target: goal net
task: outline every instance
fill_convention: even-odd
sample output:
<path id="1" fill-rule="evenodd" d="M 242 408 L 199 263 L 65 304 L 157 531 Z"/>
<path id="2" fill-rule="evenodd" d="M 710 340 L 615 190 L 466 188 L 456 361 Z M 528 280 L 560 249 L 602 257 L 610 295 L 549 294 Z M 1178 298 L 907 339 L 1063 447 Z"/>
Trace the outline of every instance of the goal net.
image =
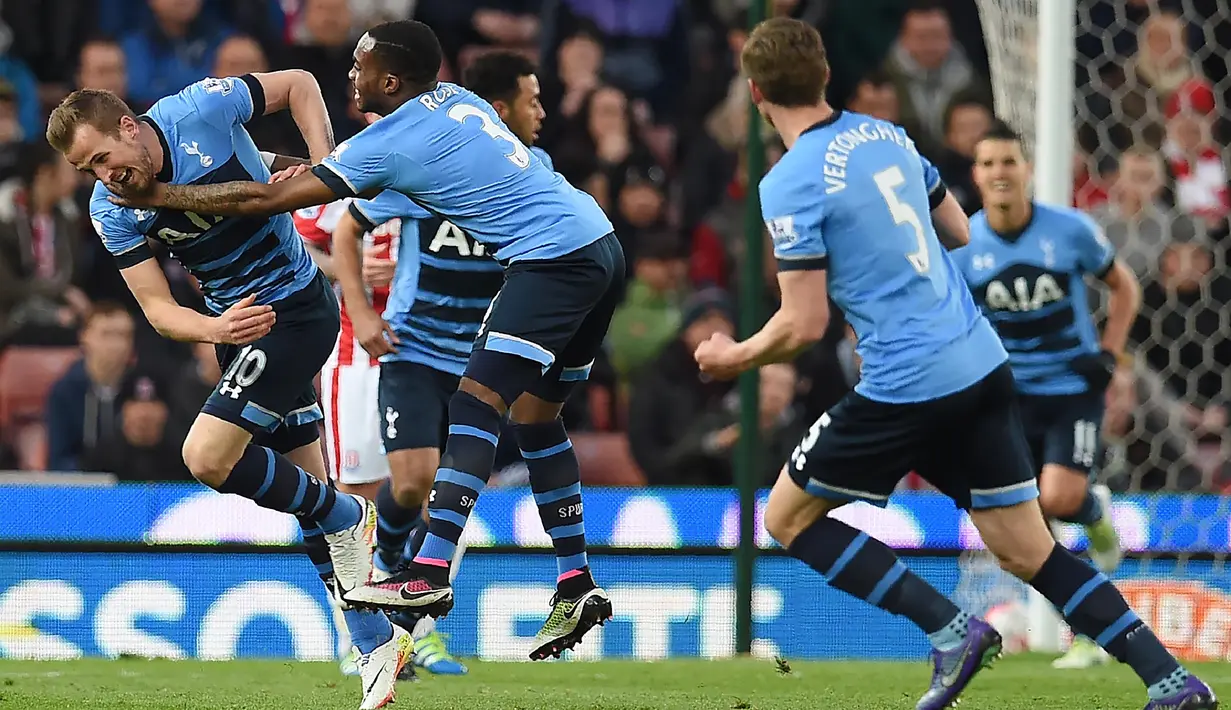
<path id="1" fill-rule="evenodd" d="M 1231 277 L 1226 262 L 1229 160 L 1226 100 L 1231 93 L 1226 57 L 1231 47 L 1231 7 L 1224 2 L 1148 0 L 1076 2 L 1068 28 L 1057 33 L 1055 7 L 1075 4 L 1059 0 L 977 0 L 989 58 L 996 113 L 1020 132 L 1037 166 L 1045 120 L 1065 121 L 1071 131 L 1048 162 L 1072 171 L 1072 202 L 1096 220 L 1143 284 L 1143 305 L 1129 343 L 1136 361 L 1112 383 L 1102 437 L 1109 450 L 1099 478 L 1119 493 L 1111 513 L 1130 556 L 1113 576 L 1130 601 L 1175 652 L 1191 658 L 1223 658 L 1231 656 L 1231 634 L 1217 625 L 1231 610 L 1231 573 L 1224 569 L 1231 499 L 1220 494 L 1228 479 L 1227 393 L 1231 391 Z M 1068 633 L 1048 606 L 1024 586 L 999 571 L 987 552 L 964 553 L 957 593 L 973 612 L 1000 612 L 1016 604 L 1027 611 L 1031 645 L 1038 650 L 1057 650 L 1067 644 Z M 1054 101 L 1068 91 L 1040 74 L 1060 50 L 1047 39 L 1070 31 L 1074 57 L 1072 103 Z M 1057 528 L 1060 541 L 1081 550 L 1085 534 L 1074 525 Z M 1047 177 L 1036 171 L 1036 191 Z M 1053 114 L 1037 108 L 1052 103 Z"/>

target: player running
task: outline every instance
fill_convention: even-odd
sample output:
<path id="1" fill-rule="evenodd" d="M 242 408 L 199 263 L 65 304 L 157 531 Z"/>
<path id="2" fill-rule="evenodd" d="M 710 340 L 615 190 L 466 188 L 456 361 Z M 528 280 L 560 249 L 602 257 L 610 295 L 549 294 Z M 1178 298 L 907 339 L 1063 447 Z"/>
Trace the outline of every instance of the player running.
<path id="1" fill-rule="evenodd" d="M 553 539 L 559 574 L 551 611 L 530 655 L 537 660 L 573 647 L 590 628 L 612 616 L 610 601 L 591 576 L 586 554 L 578 462 L 558 414 L 575 384 L 587 378 L 617 302 L 625 270 L 623 254 L 608 219 L 593 199 L 550 170 L 501 121 L 490 105 L 464 88 L 436 80 L 442 59 L 439 42 L 428 26 L 410 20 L 377 25 L 359 39 L 351 75 L 362 110 L 386 115 L 337 149 L 314 169 L 277 182 L 136 186 L 116 201 L 134 206 L 161 206 L 213 214 L 268 215 L 352 196 L 373 196 L 386 189 L 401 192 L 494 251 L 504 268 L 504 282 L 481 327 L 458 390 L 450 399 L 447 441 L 429 501 L 430 526 L 419 553 L 406 570 L 385 581 L 342 591 L 348 601 L 394 608 L 415 608 L 434 615 L 446 613 L 453 603 L 448 565 L 473 505 L 491 473 L 502 417 L 508 412 L 529 471 L 542 522 Z"/>
<path id="2" fill-rule="evenodd" d="M 790 357 L 822 335 L 828 318 L 826 294 L 840 306 L 857 334 L 863 374 L 855 390 L 815 423 L 791 457 L 770 494 L 765 515 L 766 528 L 789 553 L 822 574 L 833 587 L 914 622 L 930 637 L 934 670 L 930 687 L 917 704 L 918 710 L 937 710 L 953 704 L 975 675 L 1001 652 L 1001 638 L 986 622 L 968 615 L 902 564 L 888 546 L 827 514 L 854 499 L 884 506 L 899 479 L 913 468 L 965 509 L 1004 568 L 1028 582 L 1059 608 L 1075 631 L 1086 634 L 1136 671 L 1148 688 L 1148 710 L 1214 708 L 1218 704 L 1211 689 L 1178 664 L 1105 576 L 1055 542 L 1036 502 L 1038 494 L 1004 346 L 973 300 L 938 237 L 934 219 L 949 250 L 968 242 L 968 226 L 960 207 L 902 129 L 883 120 L 833 110 L 823 99 L 829 72 L 819 33 L 806 23 L 780 17 L 760 24 L 750 35 L 740 57 L 755 104 L 780 134 L 789 150 L 760 183 L 760 196 L 780 271 L 782 306 L 760 331 L 741 343 L 719 335 L 701 344 L 694 355 L 703 370 L 719 378 Z"/>
<path id="3" fill-rule="evenodd" d="M 1090 558 L 1103 573 L 1112 574 L 1121 560 L 1120 544 L 1110 517 L 1110 491 L 1094 482 L 1104 453 L 1099 439 L 1106 392 L 1140 304 L 1140 290 L 1132 271 L 1115 257 L 1113 248 L 1090 218 L 1076 210 L 1033 203 L 1028 194 L 1030 171 L 1018 134 L 1000 122 L 976 145 L 974 177 L 986 207 L 972 218 L 970 244 L 952 255 L 981 307 L 1002 338 L 1014 375 L 1027 439 L 1038 474 L 1041 507 L 1046 516 L 1086 527 Z M 1059 668 L 1084 668 L 1108 661 L 1108 655 L 1092 640 L 1078 636 L 1067 654 L 1052 664 Z M 1104 281 L 1110 289 L 1108 317 L 1100 339 L 1090 308 L 1084 277 L 1088 274 Z"/>
<path id="4" fill-rule="evenodd" d="M 375 508 L 329 487 L 318 439 L 320 411 L 312 384 L 334 341 L 339 328 L 337 300 L 295 232 L 289 216 L 225 218 L 206 211 L 125 208 L 107 201 L 111 195 L 160 183 L 207 184 L 236 179 L 266 180 L 283 159 L 259 152 L 242 125 L 255 116 L 289 108 L 314 156 L 327 154 L 333 142 L 328 115 L 315 78 L 303 71 L 285 71 L 202 81 L 158 102 L 140 118 L 110 91 L 78 90 L 66 98 L 48 119 L 47 138 L 75 167 L 98 178 L 91 201 L 91 220 L 150 323 L 166 338 L 215 343 L 223 374 L 182 445 L 184 461 L 195 478 L 218 491 L 244 496 L 263 507 L 293 514 L 299 520 L 310 555 L 327 586 L 354 587 L 366 579 L 375 524 Z M 411 638 L 381 614 L 349 612 L 346 619 L 356 646 L 362 650 L 363 709 L 383 707 L 394 698 L 394 677 L 410 656 Z M 210 316 L 176 304 L 147 240 L 159 241 L 199 280 Z"/>
<path id="5" fill-rule="evenodd" d="M 384 481 L 368 495 L 376 500 L 378 515 L 373 581 L 386 581 L 403 561 L 414 558 L 428 526 L 421 514 L 440 462 L 440 451 L 445 441 L 449 399 L 456 392 L 482 318 L 503 281 L 503 270 L 482 245 L 450 223 L 428 213 L 400 192 L 386 191 L 373 200 L 354 201 L 339 217 L 333 230 L 334 262 L 344 298 L 343 338 L 350 337 L 362 348 L 352 348 L 351 355 L 361 366 L 379 359 L 379 386 L 373 381 L 360 391 L 341 394 L 366 402 L 367 409 L 356 418 L 376 418 L 369 429 L 354 434 L 382 438 L 389 465 L 383 470 L 359 468 L 358 476 L 342 468 L 342 481 Z M 463 76 L 467 87 L 489 103 L 514 134 L 550 168 L 550 157 L 534 145 L 543 117 L 535 66 L 521 54 L 497 50 L 477 58 Z M 435 674 L 465 674 L 467 669 L 448 654 L 433 617 L 407 610 L 391 617 L 415 637 L 415 664 Z M 364 287 L 359 248 L 361 234 L 378 235 L 400 224 L 403 238 L 395 242 L 398 267 L 391 290 L 372 289 L 371 302 Z M 456 577 L 465 547 L 460 538 L 450 564 L 449 579 Z M 350 425 L 343 420 L 340 431 L 345 433 Z M 354 325 L 348 332 L 348 314 Z"/>

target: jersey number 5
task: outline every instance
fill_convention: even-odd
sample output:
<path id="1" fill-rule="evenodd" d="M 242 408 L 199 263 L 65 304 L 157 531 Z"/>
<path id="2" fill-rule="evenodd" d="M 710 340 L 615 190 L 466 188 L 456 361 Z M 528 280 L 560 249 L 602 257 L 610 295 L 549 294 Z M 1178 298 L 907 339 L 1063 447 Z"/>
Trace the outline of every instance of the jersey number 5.
<path id="1" fill-rule="evenodd" d="M 918 214 L 911 205 L 900 200 L 896 189 L 907 182 L 901 168 L 895 165 L 872 175 L 896 225 L 909 225 L 914 231 L 918 249 L 905 256 L 918 273 L 923 274 L 928 273 L 930 262 L 926 232 Z"/>
<path id="2" fill-rule="evenodd" d="M 448 117 L 461 123 L 465 122 L 467 118 L 473 117 L 478 119 L 481 123 L 481 129 L 493 139 L 506 141 L 512 145 L 513 151 L 504 156 L 520 169 L 524 169 L 530 165 L 530 153 L 521 141 L 500 125 L 493 121 L 489 115 L 473 105 L 459 103 L 451 108 L 447 113 Z"/>

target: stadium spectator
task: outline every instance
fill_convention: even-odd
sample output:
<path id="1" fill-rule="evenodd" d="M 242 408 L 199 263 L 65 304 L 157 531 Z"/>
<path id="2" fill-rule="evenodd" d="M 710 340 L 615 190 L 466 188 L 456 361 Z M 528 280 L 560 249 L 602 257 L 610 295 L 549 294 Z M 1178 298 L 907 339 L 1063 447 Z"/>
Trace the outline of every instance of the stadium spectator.
<path id="1" fill-rule="evenodd" d="M 749 93 L 747 81 L 738 76 L 730 81 L 726 95 L 706 116 L 703 124 L 705 130 L 691 137 L 688 142 L 679 177 L 682 190 L 682 224 L 689 229 L 696 227 L 709 211 L 723 201 L 723 196 L 733 181 L 748 137 Z M 720 278 L 712 278 L 710 282 L 721 285 Z"/>
<path id="2" fill-rule="evenodd" d="M 348 0 L 304 0 L 302 8 L 302 24 L 299 31 L 294 32 L 294 43 L 285 49 L 282 59 L 282 67 L 306 70 L 315 76 L 321 88 L 332 122 L 336 139 L 340 141 L 353 135 L 364 126 L 356 112 L 353 91 L 348 75 L 353 62 L 355 36 L 351 32 L 351 15 Z"/>
<path id="3" fill-rule="evenodd" d="M 17 177 L 0 185 L 0 342 L 36 345 L 73 345 L 79 321 L 89 312 L 90 300 L 74 282 L 78 274 L 75 266 L 82 226 L 80 214 L 72 199 L 78 183 L 77 173 L 69 163 L 44 140 L 23 146 Z"/>
<path id="4" fill-rule="evenodd" d="M 936 155 L 945 138 L 945 109 L 959 93 L 974 89 L 985 90 L 984 84 L 961 46 L 954 42 L 948 13 L 942 2 L 916 2 L 904 16 L 900 32 L 885 64 L 886 70 L 894 79 L 898 97 L 901 122 L 926 156 Z"/>
<path id="5" fill-rule="evenodd" d="M 596 33 L 581 29 L 562 42 L 556 52 L 555 71 L 550 70 L 550 62 L 540 67 L 539 75 L 542 95 L 541 100 L 546 113 L 540 133 L 540 143 L 552 148 L 579 122 L 578 118 L 593 92 L 600 86 L 603 57 L 603 50 Z"/>
<path id="6" fill-rule="evenodd" d="M 643 368 L 653 361 L 678 331 L 681 317 L 680 303 L 687 272 L 685 253 L 677 236 L 668 230 L 646 233 L 633 266 L 633 273 L 624 301 L 614 315 L 607 340 L 613 365 L 620 382 L 627 383 L 639 377 Z"/>
<path id="7" fill-rule="evenodd" d="M 581 28 L 595 28 L 603 48 L 603 77 L 632 96 L 649 101 L 657 120 L 664 121 L 674 117 L 679 98 L 684 96 L 690 69 L 687 5 L 683 0 L 544 0 L 540 57 L 545 75 L 557 74 L 557 49 L 564 38 L 572 37 Z"/>
<path id="8" fill-rule="evenodd" d="M 1116 490 L 1161 490 L 1198 491 L 1210 489 L 1210 477 L 1203 470 L 1201 455 L 1190 428 L 1184 424 L 1186 408 L 1167 392 L 1157 373 L 1138 363 L 1133 368 L 1121 367 L 1116 370 L 1106 396 L 1106 406 L 1102 434 L 1107 447 L 1102 475 L 1107 484 Z"/>
<path id="9" fill-rule="evenodd" d="M 125 375 L 115 400 L 119 419 L 119 430 L 117 436 L 101 438 L 97 445 L 86 450 L 82 457 L 81 468 L 88 471 L 112 473 L 121 481 L 191 481 L 191 475 L 183 463 L 181 453 L 182 439 L 177 440 L 169 435 L 168 422 L 167 384 L 161 376 L 155 372 L 136 369 Z"/>
<path id="10" fill-rule="evenodd" d="M 148 0 L 152 17 L 143 27 L 124 36 L 122 43 L 128 64 L 129 96 L 135 104 L 148 106 L 162 97 L 175 93 L 192 83 L 208 75 L 212 67 L 217 46 L 231 33 L 226 26 L 201 13 L 202 0 Z"/>
<path id="11" fill-rule="evenodd" d="M 1228 186 L 1228 173 L 1223 156 L 1223 146 L 1219 145 L 1214 136 L 1216 108 L 1214 94 L 1204 82 L 1190 81 L 1174 94 L 1166 107 L 1165 138 L 1163 153 L 1175 182 L 1174 192 L 1178 209 L 1204 222 L 1211 231 L 1220 231 L 1225 228 L 1228 215 L 1231 211 L 1231 191 Z"/>
<path id="12" fill-rule="evenodd" d="M 852 111 L 895 123 L 900 122 L 900 113 L 899 100 L 892 77 L 883 69 L 875 69 L 863 77 L 856 85 L 853 94 L 847 102 L 847 108 Z"/>
<path id="13" fill-rule="evenodd" d="M 1097 162 L 1082 147 L 1079 140 L 1075 140 L 1073 155 L 1073 206 L 1086 212 L 1090 212 L 1105 204 L 1108 199 L 1108 188 L 1101 170 L 1092 172 L 1090 167 Z"/>
<path id="14" fill-rule="evenodd" d="M 221 377 L 221 372 L 213 345 L 208 343 L 195 343 L 193 347 L 193 358 L 185 362 L 169 386 L 167 400 L 169 409 L 166 426 L 167 436 L 174 441 L 183 442 L 192 424 L 200 412 L 201 407 L 216 386 Z"/>
<path id="15" fill-rule="evenodd" d="M 18 122 L 21 128 L 21 140 L 31 140 L 42 134 L 43 127 L 38 84 L 27 63 L 18 56 L 11 53 L 13 38 L 13 30 L 0 20 L 0 80 L 8 85 L 15 100 Z"/>
<path id="16" fill-rule="evenodd" d="M 1185 420 L 1199 438 L 1220 439 L 1225 435 L 1228 422 L 1228 394 L 1231 390 L 1231 334 L 1226 327 L 1226 314 L 1231 311 L 1231 282 L 1220 257 L 1217 264 L 1211 246 L 1198 238 L 1169 243 L 1160 258 L 1157 278 L 1144 286 L 1140 316 L 1134 326 L 1132 336 L 1150 367 L 1159 373 L 1171 394 L 1186 405 Z"/>
<path id="17" fill-rule="evenodd" d="M 133 353 L 133 319 L 126 309 L 116 303 L 96 303 L 86 319 L 79 336 L 83 355 L 52 387 L 47 400 L 46 419 L 49 471 L 82 471 L 82 464 L 92 449 L 120 434 L 120 426 L 117 396 L 124 377 L 130 369 Z"/>
<path id="18" fill-rule="evenodd" d="M 288 111 L 282 111 L 273 114 L 256 116 L 246 124 L 245 128 L 261 150 L 283 155 L 307 157 L 307 148 Z M 245 74 L 267 72 L 271 67 L 260 44 L 252 36 L 236 34 L 223 41 L 218 48 L 212 74 L 217 77 L 241 76 Z"/>
<path id="19" fill-rule="evenodd" d="M 120 44 L 110 39 L 93 39 L 83 44 L 78 55 L 78 62 L 75 80 L 76 88 L 108 90 L 125 100 L 128 95 L 127 59 Z"/>
<path id="20" fill-rule="evenodd" d="M 1157 153 L 1145 148 L 1132 148 L 1122 156 L 1113 182 L 1109 201 L 1094 212 L 1094 216 L 1103 228 L 1109 240 L 1116 246 L 1118 254 L 1140 278 L 1145 278 L 1154 272 L 1165 247 L 1172 239 L 1189 240 L 1199 233 L 1199 228 L 1193 221 L 1165 204 L 1162 199 L 1164 188 L 1164 170 L 1161 157 Z"/>
<path id="21" fill-rule="evenodd" d="M 710 454 L 727 451 L 737 438 L 735 433 L 721 427 L 707 431 L 695 430 L 695 425 L 705 412 L 720 409 L 724 398 L 734 389 L 732 383 L 714 380 L 701 374 L 693 358 L 693 353 L 698 345 L 716 333 L 734 334 L 734 315 L 729 297 L 719 289 L 707 289 L 693 295 L 685 304 L 679 334 L 645 371 L 643 377 L 632 385 L 628 422 L 628 433 L 633 457 L 645 473 L 649 484 L 680 485 L 707 477 L 708 459 L 676 460 L 668 456 L 696 453 L 673 450 L 677 443 L 688 435 Z"/>
<path id="22" fill-rule="evenodd" d="M 982 207 L 980 196 L 973 182 L 974 150 L 976 144 L 991 127 L 993 118 L 991 110 L 981 98 L 973 94 L 958 94 L 944 112 L 944 144 L 935 157 L 934 162 L 949 192 L 953 194 L 967 214 L 972 215 Z"/>
<path id="23" fill-rule="evenodd" d="M 17 103 L 17 98 L 11 85 L 0 80 L 0 181 L 8 180 L 17 174 L 17 168 L 23 144 L 23 133 L 18 116 L 19 109 Z"/>

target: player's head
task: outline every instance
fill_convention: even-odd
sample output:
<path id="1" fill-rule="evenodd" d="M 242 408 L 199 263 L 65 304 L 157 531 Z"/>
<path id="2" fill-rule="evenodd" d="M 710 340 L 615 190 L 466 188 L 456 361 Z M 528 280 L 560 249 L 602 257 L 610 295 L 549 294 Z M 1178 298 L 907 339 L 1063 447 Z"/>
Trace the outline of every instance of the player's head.
<path id="1" fill-rule="evenodd" d="M 477 58 L 464 72 L 463 81 L 464 86 L 491 104 L 505 124 L 527 145 L 533 145 L 537 139 L 545 113 L 540 101 L 540 87 L 534 63 L 520 53 L 508 51 L 491 51 Z"/>
<path id="2" fill-rule="evenodd" d="M 1025 201 L 1031 174 L 1031 168 L 1025 156 L 1021 138 L 1009 125 L 997 119 L 975 145 L 973 176 L 985 206 L 1002 208 Z"/>
<path id="3" fill-rule="evenodd" d="M 772 122 L 776 109 L 808 108 L 822 104 L 830 73 L 825 49 L 818 31 L 808 23 L 788 18 L 774 18 L 761 23 L 750 34 L 741 52 L 741 65 L 749 80 L 752 99 L 764 116 Z"/>
<path id="4" fill-rule="evenodd" d="M 148 150 L 140 140 L 140 124 L 130 107 L 115 94 L 105 90 L 83 89 L 71 93 L 49 116 L 46 132 L 47 141 L 78 169 L 93 175 L 106 184 L 124 186 L 137 191 L 152 185 L 159 170 Z"/>
<path id="5" fill-rule="evenodd" d="M 406 20 L 380 24 L 370 29 L 359 39 L 354 54 L 354 61 L 349 77 L 354 86 L 356 103 L 360 111 L 385 115 L 421 93 L 435 88 L 442 61 L 442 49 L 433 31 L 421 22 Z"/>

